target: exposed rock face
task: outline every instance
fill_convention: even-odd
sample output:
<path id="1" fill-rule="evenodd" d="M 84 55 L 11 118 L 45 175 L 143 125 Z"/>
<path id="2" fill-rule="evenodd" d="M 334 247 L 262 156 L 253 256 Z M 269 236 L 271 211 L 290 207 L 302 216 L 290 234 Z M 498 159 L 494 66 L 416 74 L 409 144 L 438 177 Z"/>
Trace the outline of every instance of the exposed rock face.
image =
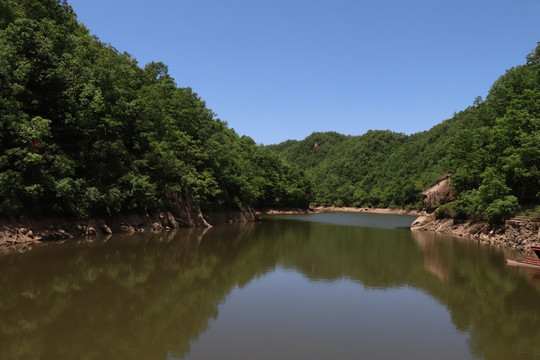
<path id="1" fill-rule="evenodd" d="M 426 214 L 428 215 L 419 216 L 411 225 L 411 230 L 423 230 L 426 225 L 431 223 L 436 220 L 436 218 L 434 214 Z M 427 230 L 427 229 L 428 228 L 424 229 Z"/>
<path id="2" fill-rule="evenodd" d="M 423 202 L 424 208 L 426 212 L 430 213 L 434 212 L 439 205 L 449 202 L 452 198 L 451 184 L 450 175 L 446 174 L 445 176 L 438 179 L 437 183 L 422 193 Z"/>
<path id="3" fill-rule="evenodd" d="M 120 215 L 108 218 L 77 219 L 69 218 L 34 218 L 18 217 L 0 218 L 0 245 L 24 243 L 40 241 L 47 241 L 68 239 L 77 236 L 118 233 L 131 233 L 141 231 L 155 231 L 185 227 L 210 227 L 215 225 L 240 222 L 255 221 L 259 218 L 251 208 L 244 211 L 224 211 L 211 213 L 204 216 L 198 208 L 190 212 L 181 207 L 174 212 L 164 212 L 142 215 L 133 213 Z"/>
<path id="4" fill-rule="evenodd" d="M 123 214 L 107 218 L 94 218 L 84 219 L 53 217 L 47 218 L 33 218 L 9 216 L 4 218 L 0 217 L 0 245 L 7 244 L 14 244 L 31 242 L 68 239 L 74 236 L 119 233 L 130 233 L 138 231 L 156 231 L 184 227 L 210 227 L 214 225 L 238 222 L 254 221 L 258 219 L 253 209 L 248 209 L 244 211 L 220 211 L 203 215 L 200 209 L 186 188 L 182 197 L 175 193 L 168 194 L 173 201 L 170 211 L 142 215 L 133 213 Z"/>
<path id="5" fill-rule="evenodd" d="M 494 225 L 487 222 L 470 221 L 460 221 L 453 219 L 437 219 L 433 213 L 428 215 L 419 217 L 411 226 L 411 230 L 416 231 L 431 231 L 461 237 L 468 237 L 476 240 L 480 242 L 498 246 L 508 247 L 520 250 L 527 250 L 532 246 L 540 246 L 540 223 L 536 220 L 529 217 L 516 217 L 508 220 L 503 224 Z"/>
<path id="6" fill-rule="evenodd" d="M 256 213 L 253 209 L 249 208 L 243 211 L 217 211 L 208 213 L 204 215 L 204 217 L 208 223 L 213 225 L 224 224 L 228 224 L 246 222 L 251 222 L 256 221 L 259 219 Z"/>
<path id="7" fill-rule="evenodd" d="M 172 213 L 182 227 L 209 227 L 210 225 L 205 219 L 199 207 L 197 206 L 189 189 L 185 188 L 183 196 L 181 198 L 178 193 L 172 192 L 168 193 L 169 198 L 173 200 L 171 208 Z"/>
<path id="8" fill-rule="evenodd" d="M 520 250 L 527 250 L 532 246 L 540 246 L 540 222 L 530 217 L 516 217 L 508 220 L 503 224 L 491 224 L 485 221 L 459 220 L 448 218 L 437 219 L 436 212 L 438 206 L 452 200 L 452 195 L 450 177 L 448 174 L 438 180 L 436 184 L 423 192 L 423 200 L 424 208 L 427 214 L 416 219 L 411 226 L 411 230 L 416 231 L 428 231 L 446 234 L 454 236 L 471 238 L 481 242 L 493 245 L 508 247 Z"/>

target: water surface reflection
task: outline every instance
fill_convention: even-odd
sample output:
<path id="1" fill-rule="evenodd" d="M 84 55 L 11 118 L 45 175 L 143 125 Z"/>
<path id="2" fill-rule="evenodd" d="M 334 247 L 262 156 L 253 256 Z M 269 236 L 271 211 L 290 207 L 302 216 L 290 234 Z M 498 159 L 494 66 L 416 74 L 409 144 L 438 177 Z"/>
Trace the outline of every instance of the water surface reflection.
<path id="1" fill-rule="evenodd" d="M 503 251 L 469 241 L 398 229 L 366 228 L 364 214 L 356 214 L 362 227 L 335 224 L 346 220 L 311 221 L 270 218 L 263 222 L 202 229 L 189 229 L 170 232 L 117 235 L 61 244 L 43 244 L 21 253 L 0 254 L 0 337 L 0 359 L 66 359 L 269 358 L 393 358 L 454 358 L 511 359 L 540 358 L 540 309 L 540 288 L 519 270 L 505 268 Z"/>

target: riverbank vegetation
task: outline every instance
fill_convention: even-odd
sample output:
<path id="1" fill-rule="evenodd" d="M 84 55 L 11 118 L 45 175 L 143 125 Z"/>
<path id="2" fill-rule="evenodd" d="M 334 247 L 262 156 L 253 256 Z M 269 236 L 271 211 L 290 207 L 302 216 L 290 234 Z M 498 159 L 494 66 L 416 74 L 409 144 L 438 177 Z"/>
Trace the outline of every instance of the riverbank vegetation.
<path id="1" fill-rule="evenodd" d="M 485 100 L 475 99 L 473 105 L 427 131 L 409 135 L 390 131 L 372 130 L 361 136 L 348 136 L 336 133 L 314 133 L 301 141 L 290 140 L 277 145 L 259 146 L 249 137 L 239 135 L 216 116 L 191 88 L 177 86 L 164 63 L 152 62 L 141 67 L 133 57 L 101 42 L 80 23 L 66 0 L 16 1 L 0 0 L 0 215 L 35 215 L 110 216 L 126 212 L 144 213 L 169 209 L 172 203 L 187 200 L 206 211 L 252 207 L 306 207 L 310 205 L 336 206 L 421 208 L 422 192 L 442 176 L 450 173 L 454 194 L 453 199 L 439 208 L 439 216 L 480 219 L 501 222 L 523 208 L 538 212 L 540 199 L 540 45 L 526 57 L 526 64 L 510 69 L 494 83 Z"/>
<path id="2" fill-rule="evenodd" d="M 537 209 L 540 202 L 540 44 L 526 58 L 526 64 L 510 69 L 495 82 L 485 100 L 475 98 L 473 105 L 427 131 L 409 135 L 388 131 L 369 131 L 361 136 L 347 136 L 331 132 L 312 134 L 302 141 L 289 141 L 269 147 L 288 162 L 297 166 L 304 171 L 313 188 L 313 202 L 319 205 L 391 207 L 421 207 L 422 191 L 446 174 L 450 174 L 454 193 L 453 200 L 440 207 L 438 215 L 444 217 L 484 219 L 494 222 L 501 222 L 517 213 L 521 209 Z"/>

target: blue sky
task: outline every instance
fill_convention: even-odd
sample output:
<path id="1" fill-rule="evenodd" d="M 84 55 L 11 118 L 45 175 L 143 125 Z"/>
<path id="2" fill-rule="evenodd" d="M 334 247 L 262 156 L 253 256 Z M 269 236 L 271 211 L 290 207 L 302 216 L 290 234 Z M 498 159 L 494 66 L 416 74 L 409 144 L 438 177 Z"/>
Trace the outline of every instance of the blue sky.
<path id="1" fill-rule="evenodd" d="M 142 66 L 151 61 L 164 61 L 179 86 L 192 88 L 220 118 L 241 135 L 248 135 L 258 143 L 271 144 L 290 139 L 302 139 L 315 131 L 336 131 L 344 134 L 359 135 L 371 129 L 387 129 L 408 134 L 426 130 L 472 104 L 476 95 L 485 98 L 492 83 L 510 67 L 525 63 L 525 57 L 540 40 L 540 0 L 357 0 L 143 0 L 68 0 L 82 22 L 101 40 L 133 55 Z"/>

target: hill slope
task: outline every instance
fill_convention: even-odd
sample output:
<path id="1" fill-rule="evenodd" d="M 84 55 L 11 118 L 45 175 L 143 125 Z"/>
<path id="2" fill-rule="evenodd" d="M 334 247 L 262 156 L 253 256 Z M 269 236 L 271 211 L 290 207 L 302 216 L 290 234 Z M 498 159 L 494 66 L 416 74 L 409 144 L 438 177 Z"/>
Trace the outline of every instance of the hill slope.
<path id="1" fill-rule="evenodd" d="M 304 170 L 313 188 L 313 202 L 318 205 L 397 207 L 421 207 L 421 192 L 443 175 L 450 172 L 455 193 L 454 201 L 442 207 L 440 215 L 467 218 L 481 218 L 496 222 L 500 222 L 518 210 L 519 206 L 540 205 L 540 44 L 534 51 L 528 55 L 526 64 L 510 69 L 494 83 L 485 101 L 480 98 L 476 98 L 473 105 L 427 131 L 408 136 L 390 131 L 370 131 L 361 136 L 347 136 L 334 133 L 315 133 L 300 141 L 290 141 L 268 147 L 290 163 Z"/>
<path id="2" fill-rule="evenodd" d="M 307 204 L 307 187 L 300 173 L 292 169 L 274 154 L 247 137 L 240 137 L 215 115 L 191 89 L 178 87 L 169 75 L 165 64 L 153 62 L 141 68 L 133 57 L 101 42 L 77 21 L 72 9 L 65 1 L 49 0 L 34 1 L 30 0 L 8 1 L 0 0 L 0 215 L 59 215 L 112 215 L 127 211 L 143 212 L 168 209 L 172 203 L 188 199 L 204 209 L 241 208 L 245 206 L 299 206 Z"/>

